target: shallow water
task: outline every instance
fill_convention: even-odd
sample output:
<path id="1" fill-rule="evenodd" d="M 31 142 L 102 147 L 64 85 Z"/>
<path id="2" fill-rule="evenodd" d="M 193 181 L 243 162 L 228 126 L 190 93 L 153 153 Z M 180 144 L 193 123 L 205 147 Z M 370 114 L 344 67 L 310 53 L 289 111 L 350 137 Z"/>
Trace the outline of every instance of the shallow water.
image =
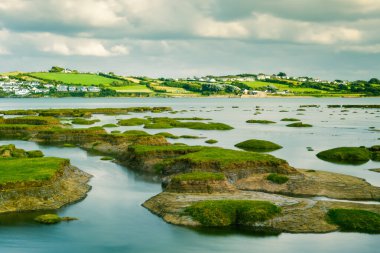
<path id="1" fill-rule="evenodd" d="M 16 214 L 0 216 L 0 252 L 201 252 L 283 252 L 375 252 L 380 236 L 355 233 L 304 234 L 290 234 L 284 233 L 278 236 L 260 236 L 244 233 L 198 231 L 167 224 L 141 206 L 144 201 L 162 190 L 155 178 L 138 174 L 109 161 L 101 161 L 99 156 L 95 156 L 77 148 L 65 148 L 41 146 L 31 142 L 13 141 L 17 146 L 27 149 L 42 149 L 46 155 L 70 158 L 73 165 L 95 176 L 89 181 L 93 188 L 85 200 L 57 211 L 61 215 L 78 217 L 79 221 L 49 226 L 37 224 L 31 221 L 36 214 Z M 292 167 L 327 170 L 361 177 L 374 184 L 380 186 L 380 174 L 367 170 L 371 168 L 380 168 L 380 163 L 370 162 L 356 166 L 352 166 L 328 163 L 316 158 L 315 154 L 324 149 L 342 146 L 368 146 L 379 144 L 380 132 L 370 131 L 369 127 L 380 129 L 380 112 L 376 109 L 349 109 L 349 112 L 342 112 L 338 109 L 327 109 L 326 104 L 376 104 L 380 102 L 378 98 L 355 99 L 283 99 L 134 99 L 127 98 L 115 99 L 86 99 L 68 98 L 66 99 L 0 99 L 0 109 L 93 107 L 166 106 L 171 106 L 175 111 L 188 110 L 174 115 L 168 113 L 158 114 L 145 113 L 120 116 L 94 116 L 102 120 L 98 125 L 116 122 L 116 118 L 125 118 L 149 116 L 190 117 L 194 116 L 212 118 L 212 121 L 221 122 L 231 125 L 236 129 L 229 131 L 204 131 L 184 129 L 146 130 L 151 133 L 166 131 L 178 135 L 188 134 L 202 136 L 219 140 L 218 146 L 234 149 L 234 144 L 247 139 L 254 138 L 273 141 L 285 147 L 270 154 L 288 160 Z M 279 120 L 286 117 L 295 117 L 315 126 L 305 129 L 285 127 L 286 123 Z M 263 119 L 277 121 L 272 125 L 246 124 L 247 119 Z M 205 139 L 181 139 L 173 141 L 203 146 Z M 296 111 L 301 104 L 320 104 L 321 108 L 305 108 L 307 111 Z M 259 115 L 254 115 L 256 105 L 265 110 Z M 142 129 L 142 127 L 120 127 L 119 130 Z M 306 151 L 309 146 L 316 151 Z M 10 141 L 0 141 L 1 145 Z M 278 112 L 285 109 L 289 112 Z M 296 115 L 302 112 L 306 115 Z"/>

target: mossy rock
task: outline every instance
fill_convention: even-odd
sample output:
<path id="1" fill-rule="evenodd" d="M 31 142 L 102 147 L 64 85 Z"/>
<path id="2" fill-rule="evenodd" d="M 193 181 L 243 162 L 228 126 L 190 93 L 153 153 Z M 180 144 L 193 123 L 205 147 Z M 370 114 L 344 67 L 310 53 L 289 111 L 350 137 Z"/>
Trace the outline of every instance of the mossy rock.
<path id="1" fill-rule="evenodd" d="M 44 155 L 42 151 L 38 150 L 31 150 L 33 151 L 28 151 L 26 152 L 28 157 L 30 158 L 34 158 L 43 157 Z"/>
<path id="2" fill-rule="evenodd" d="M 380 162 L 380 151 L 375 151 L 377 152 L 372 152 L 371 156 L 371 160 L 378 162 Z"/>
<path id="3" fill-rule="evenodd" d="M 43 215 L 37 216 L 34 220 L 39 223 L 46 224 L 54 224 L 58 223 L 62 221 L 61 217 L 60 217 L 56 214 L 45 214 Z"/>
<path id="4" fill-rule="evenodd" d="M 358 232 L 373 233 L 380 234 L 380 214 L 364 210 L 354 209 L 330 209 L 327 214 L 328 220 L 331 223 L 338 225 L 341 231 L 350 232 Z"/>
<path id="5" fill-rule="evenodd" d="M 129 118 L 131 119 L 126 119 L 120 120 L 118 121 L 118 125 L 123 126 L 137 126 L 146 124 L 150 123 L 150 121 L 146 119 L 140 118 Z"/>
<path id="6" fill-rule="evenodd" d="M 76 118 L 71 121 L 72 124 L 83 125 L 91 125 L 97 123 L 95 122 L 100 122 L 100 120 L 99 119 L 89 120 L 81 118 Z"/>
<path id="7" fill-rule="evenodd" d="M 312 127 L 312 126 L 311 124 L 307 124 L 300 122 L 294 122 L 296 123 L 292 123 L 285 126 L 290 127 L 295 127 L 299 128 Z"/>
<path id="8" fill-rule="evenodd" d="M 115 124 L 114 124 L 105 124 L 101 127 L 108 128 L 114 128 L 119 126 Z"/>
<path id="9" fill-rule="evenodd" d="M 166 138 L 173 139 L 179 139 L 180 137 L 175 135 L 168 132 L 161 132 L 154 135 L 161 136 L 162 136 Z"/>
<path id="10" fill-rule="evenodd" d="M 218 143 L 218 141 L 214 139 L 208 139 L 210 140 L 206 140 L 205 143 L 209 144 L 213 144 Z"/>
<path id="11" fill-rule="evenodd" d="M 272 218 L 281 212 L 281 208 L 278 207 L 270 202 L 264 201 L 242 200 L 207 200 L 194 203 L 185 209 L 184 214 L 189 215 L 199 222 L 204 226 L 215 227 L 222 227 L 238 225 L 246 225 L 258 222 L 262 222 Z"/>
<path id="12" fill-rule="evenodd" d="M 283 147 L 275 143 L 269 141 L 253 139 L 249 139 L 251 140 L 244 141 L 239 143 L 234 146 L 244 150 L 258 152 L 268 152 L 280 149 Z"/>
<path id="13" fill-rule="evenodd" d="M 287 176 L 275 173 L 273 173 L 269 174 L 266 178 L 267 180 L 273 182 L 271 183 L 280 184 L 284 184 L 290 179 Z"/>
<path id="14" fill-rule="evenodd" d="M 66 143 L 61 146 L 66 147 L 73 148 L 77 146 L 75 145 L 70 143 Z"/>
<path id="15" fill-rule="evenodd" d="M 262 124 L 273 124 L 277 122 L 266 120 L 247 120 L 246 123 Z"/>
<path id="16" fill-rule="evenodd" d="M 137 136 L 149 136 L 151 135 L 146 132 L 141 130 L 129 130 L 124 132 L 123 131 L 123 135 L 132 136 L 130 135 Z"/>
<path id="17" fill-rule="evenodd" d="M 222 173 L 203 172 L 197 171 L 198 172 L 183 173 L 172 176 L 171 179 L 173 182 L 190 181 L 207 181 L 211 180 L 218 181 L 225 180 L 225 175 Z"/>
<path id="18" fill-rule="evenodd" d="M 283 121 L 291 121 L 289 122 L 296 121 L 302 121 L 296 118 L 284 118 L 280 120 Z"/>
<path id="19" fill-rule="evenodd" d="M 106 161 L 113 160 L 113 157 L 107 156 L 105 156 L 100 159 L 101 160 Z"/>
<path id="20" fill-rule="evenodd" d="M 338 147 L 340 148 L 335 148 L 323 151 L 317 154 L 316 156 L 321 159 L 327 161 L 336 163 L 351 164 L 362 164 L 368 162 L 371 158 L 371 152 L 365 148 L 363 147 Z"/>
<path id="21" fill-rule="evenodd" d="M 56 214 L 45 214 L 43 215 L 37 216 L 34 220 L 39 223 L 43 224 L 47 224 L 47 225 L 60 223 L 62 221 L 70 221 L 77 220 L 77 218 L 71 217 L 61 217 Z"/>

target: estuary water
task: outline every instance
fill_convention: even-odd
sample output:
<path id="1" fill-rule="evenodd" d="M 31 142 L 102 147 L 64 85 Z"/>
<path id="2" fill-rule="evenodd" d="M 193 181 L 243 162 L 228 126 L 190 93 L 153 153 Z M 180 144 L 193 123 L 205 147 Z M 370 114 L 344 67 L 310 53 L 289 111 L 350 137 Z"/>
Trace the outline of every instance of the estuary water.
<path id="1" fill-rule="evenodd" d="M 58 210 L 58 215 L 78 217 L 78 221 L 47 226 L 33 222 L 34 213 L 0 215 L 0 252 L 9 253 L 18 252 L 92 252 L 219 252 L 279 252 L 283 253 L 308 252 L 312 253 L 323 252 L 354 252 L 373 253 L 378 252 L 379 235 L 372 235 L 356 233 L 304 234 L 292 234 L 284 233 L 277 236 L 261 236 L 235 232 L 199 231 L 166 223 L 141 206 L 143 202 L 161 191 L 161 186 L 156 178 L 131 171 L 124 167 L 109 161 L 101 161 L 99 156 L 90 154 L 78 148 L 69 148 L 42 146 L 32 142 L 18 141 L 0 141 L 0 145 L 11 143 L 25 149 L 40 149 L 48 156 L 69 158 L 72 164 L 94 176 L 90 182 L 92 189 L 83 201 Z M 208 139 L 215 139 L 219 141 L 216 145 L 227 148 L 234 148 L 234 144 L 249 139 L 260 139 L 272 141 L 285 147 L 270 154 L 287 160 L 293 167 L 332 171 L 362 177 L 372 184 L 380 186 L 380 174 L 368 170 L 374 168 L 380 168 L 380 162 L 371 162 L 354 166 L 328 163 L 318 159 L 315 155 L 322 150 L 342 146 L 371 146 L 380 143 L 380 109 L 352 109 L 326 108 L 331 104 L 380 104 L 380 98 L 286 98 L 240 99 L 195 98 L 165 99 L 100 98 L 94 99 L 72 98 L 57 99 L 45 98 L 42 99 L 0 99 L 0 110 L 44 108 L 83 108 L 149 106 L 171 106 L 178 114 L 165 113 L 155 114 L 150 113 L 113 116 L 94 115 L 102 121 L 96 124 L 116 123 L 118 119 L 149 116 L 186 117 L 201 117 L 231 125 L 235 129 L 228 131 L 205 131 L 184 129 L 146 130 L 149 134 L 165 131 L 178 135 L 193 135 L 204 137 L 203 139 L 179 139 L 172 141 L 196 145 L 208 145 L 203 142 Z M 312 128 L 290 128 L 280 119 L 289 117 L 301 119 L 304 123 L 313 124 Z M 244 122 L 249 119 L 262 119 L 278 122 L 270 125 L 248 124 Z M 138 126 L 115 128 L 122 131 L 143 128 Z M 301 105 L 318 105 L 320 106 L 300 109 Z M 308 151 L 306 147 L 312 147 L 315 151 Z"/>

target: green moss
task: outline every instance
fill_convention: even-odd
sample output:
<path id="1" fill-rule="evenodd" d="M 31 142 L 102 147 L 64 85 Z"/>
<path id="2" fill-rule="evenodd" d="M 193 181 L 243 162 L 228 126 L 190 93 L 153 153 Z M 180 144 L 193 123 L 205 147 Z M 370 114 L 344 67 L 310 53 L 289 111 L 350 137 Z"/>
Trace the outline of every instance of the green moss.
<path id="1" fill-rule="evenodd" d="M 212 120 L 209 118 L 193 117 L 177 117 L 172 119 L 177 120 L 194 120 L 198 121 L 207 120 Z"/>
<path id="2" fill-rule="evenodd" d="M 215 147 L 202 147 L 199 151 L 186 154 L 177 158 L 180 159 L 189 160 L 193 162 L 213 162 L 219 164 L 219 169 L 223 169 L 224 166 L 230 164 L 235 164 L 247 162 L 259 162 L 277 164 L 281 164 L 285 162 L 285 161 L 270 155 L 251 152 L 246 152 L 242 151 L 232 150 Z"/>
<path id="3" fill-rule="evenodd" d="M 158 146 L 140 145 L 130 146 L 128 150 L 136 154 L 143 155 L 141 154 L 160 153 L 164 153 L 162 154 L 171 153 L 186 154 L 192 152 L 196 152 L 201 150 L 205 147 L 197 146 L 189 146 L 181 144 L 182 145 L 170 145 Z"/>
<path id="4" fill-rule="evenodd" d="M 253 139 L 249 139 L 251 140 L 248 140 L 237 144 L 234 146 L 244 150 L 258 152 L 268 152 L 283 148 L 279 145 L 275 143 L 269 141 Z"/>
<path id="5" fill-rule="evenodd" d="M 367 162 L 371 159 L 371 152 L 366 149 L 367 148 L 353 147 L 338 147 L 340 148 L 335 148 L 324 151 L 321 152 L 317 154 L 317 157 L 321 159 L 326 161 L 333 162 L 351 164 L 359 164 Z"/>
<path id="6" fill-rule="evenodd" d="M 170 179 L 174 182 L 187 181 L 204 181 L 213 180 L 218 181 L 225 180 L 225 177 L 223 173 L 219 173 L 203 172 L 193 172 L 189 173 L 177 174 Z"/>
<path id="7" fill-rule="evenodd" d="M 38 150 L 31 150 L 33 151 L 28 151 L 26 152 L 28 157 L 30 158 L 34 158 L 43 157 L 44 155 L 42 151 Z"/>
<path id="8" fill-rule="evenodd" d="M 246 123 L 250 123 L 263 124 L 272 124 L 277 122 L 266 120 L 247 120 Z"/>
<path id="9" fill-rule="evenodd" d="M 105 156 L 101 158 L 101 160 L 106 161 L 113 160 L 113 158 L 108 156 Z"/>
<path id="10" fill-rule="evenodd" d="M 339 226 L 342 231 L 353 232 L 380 233 L 380 214 L 364 210 L 352 209 L 330 209 L 327 214 L 328 217 L 328 221 Z"/>
<path id="11" fill-rule="evenodd" d="M 89 120 L 88 120 L 81 118 L 76 118 L 72 120 L 72 124 L 83 125 L 91 125 L 97 122 L 101 122 L 100 121 L 99 119 Z"/>
<path id="12" fill-rule="evenodd" d="M 301 120 L 294 118 L 285 118 L 281 119 L 281 121 L 301 121 Z"/>
<path id="13" fill-rule="evenodd" d="M 174 139 L 179 139 L 180 137 L 170 133 L 166 132 L 161 132 L 154 135 L 160 136 L 164 136 L 165 138 Z"/>
<path id="14" fill-rule="evenodd" d="M 181 135 L 180 138 L 189 139 L 199 139 L 204 137 L 202 137 L 191 135 Z"/>
<path id="15" fill-rule="evenodd" d="M 118 121 L 118 125 L 125 126 L 135 126 L 142 125 L 150 123 L 150 121 L 146 119 L 140 118 L 131 118 L 129 119 L 123 119 Z"/>
<path id="16" fill-rule="evenodd" d="M 106 128 L 114 128 L 119 126 L 115 124 L 114 124 L 105 124 L 101 127 Z"/>
<path id="17" fill-rule="evenodd" d="M 114 130 L 110 132 L 112 133 L 110 134 L 118 134 L 122 132 L 119 130 Z"/>
<path id="18" fill-rule="evenodd" d="M 206 140 L 205 143 L 212 144 L 218 143 L 218 141 L 214 139 L 208 139 L 210 140 Z"/>
<path id="19" fill-rule="evenodd" d="M 210 200 L 206 201 L 201 201 L 193 204 L 185 209 L 184 213 L 191 216 L 205 226 L 220 227 L 239 225 L 246 225 L 257 222 L 261 222 L 272 218 L 281 212 L 281 209 L 272 203 L 265 201 L 241 200 Z"/>
<path id="20" fill-rule="evenodd" d="M 151 135 L 146 132 L 141 130 L 130 130 L 123 132 L 122 136 L 123 135 L 132 136 L 132 135 L 135 136 L 149 136 Z"/>
<path id="21" fill-rule="evenodd" d="M 153 129 L 157 129 L 178 128 L 184 128 L 200 130 L 229 130 L 233 129 L 232 127 L 222 123 L 217 123 L 211 122 L 207 123 L 199 122 L 183 122 L 175 119 L 175 118 L 160 117 L 158 118 L 153 118 L 151 119 L 152 123 L 145 124 L 144 128 Z"/>
<path id="22" fill-rule="evenodd" d="M 34 220 L 39 223 L 46 224 L 55 224 L 61 222 L 62 220 L 58 215 L 54 214 L 46 214 L 38 216 L 34 219 Z"/>
<path id="23" fill-rule="evenodd" d="M 268 180 L 274 183 L 278 184 L 282 184 L 286 183 L 289 179 L 287 176 L 278 174 L 276 173 L 272 173 L 270 174 L 265 178 Z"/>
<path id="24" fill-rule="evenodd" d="M 305 124 L 301 122 L 294 122 L 296 123 L 292 123 L 285 126 L 290 127 L 296 127 L 300 128 L 303 127 L 301 128 L 306 127 L 311 127 L 313 126 L 309 124 Z"/>
<path id="25" fill-rule="evenodd" d="M 68 160 L 59 158 L 49 157 L 43 158 L 0 158 L 0 184 L 33 181 L 42 181 L 51 179 L 65 164 L 68 164 Z"/>
<path id="26" fill-rule="evenodd" d="M 371 156 L 371 160 L 375 161 L 380 162 L 380 151 L 375 151 L 377 152 L 372 152 Z"/>
<path id="27" fill-rule="evenodd" d="M 76 145 L 68 143 L 66 143 L 61 146 L 66 147 L 70 147 L 71 148 L 76 147 Z"/>
<path id="28" fill-rule="evenodd" d="M 3 123 L 6 124 L 16 124 L 35 125 L 59 125 L 60 123 L 61 122 L 57 119 L 53 117 L 32 116 L 24 116 L 22 117 L 8 118 L 3 120 Z"/>

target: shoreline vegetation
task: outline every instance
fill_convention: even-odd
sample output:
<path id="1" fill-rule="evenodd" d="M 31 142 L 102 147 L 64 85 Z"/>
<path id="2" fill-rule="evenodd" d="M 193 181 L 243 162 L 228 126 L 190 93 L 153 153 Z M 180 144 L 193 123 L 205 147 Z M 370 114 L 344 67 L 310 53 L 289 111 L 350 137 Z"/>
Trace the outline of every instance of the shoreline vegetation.
<path id="1" fill-rule="evenodd" d="M 132 108 L 64 109 L 44 109 L 0 111 L 5 116 L 16 116 L 9 122 L 7 117 L 0 117 L 0 139 L 33 141 L 42 144 L 66 147 L 78 147 L 101 155 L 104 161 L 109 160 L 124 165 L 129 169 L 154 175 L 162 180 L 163 192 L 147 200 L 143 206 L 169 223 L 193 227 L 205 226 L 218 227 L 234 227 L 259 232 L 325 233 L 339 230 L 375 233 L 380 233 L 380 227 L 361 223 L 365 217 L 370 217 L 373 222 L 378 222 L 380 214 L 379 205 L 354 202 L 359 200 L 372 201 L 380 201 L 380 187 L 375 187 L 360 178 L 330 172 L 298 169 L 291 166 L 284 160 L 269 154 L 254 152 L 280 149 L 280 145 L 268 141 L 251 139 L 236 145 L 251 151 L 233 150 L 210 146 L 190 146 L 183 144 L 171 144 L 166 139 L 179 137 L 166 132 L 152 134 L 139 130 L 109 133 L 102 127 L 73 128 L 60 122 L 67 117 L 85 119 L 86 125 L 94 114 L 119 115 L 127 115 L 131 113 L 156 112 L 169 112 L 173 110 L 168 107 L 136 107 Z M 18 169 L 8 171 L 12 177 L 25 184 L 30 181 L 47 180 L 55 185 L 64 185 L 66 180 L 74 180 L 80 189 L 75 199 L 71 194 L 62 194 L 64 187 L 57 190 L 63 198 L 68 197 L 70 201 L 82 199 L 90 188 L 87 184 L 90 176 L 69 165 L 69 160 L 54 158 L 65 163 L 64 169 L 59 176 L 44 169 L 48 161 L 41 152 L 20 150 L 11 145 L 0 147 L 0 160 L 13 162 Z M 199 122 L 210 119 L 194 118 L 145 118 L 143 122 L 137 118 L 125 124 L 162 124 L 166 129 L 189 123 L 194 124 L 203 123 L 202 128 L 211 124 Z M 21 196 L 31 190 L 26 187 L 23 193 L 7 202 L 0 201 L 0 212 L 22 211 L 26 208 Z M 18 159 L 37 159 L 43 163 L 37 167 L 44 173 L 40 178 L 34 169 L 31 178 L 20 162 L 17 166 Z M 62 206 L 62 202 L 55 205 L 45 200 L 43 205 L 44 209 L 56 209 Z M 379 150 L 379 146 L 372 146 L 367 150 L 373 159 Z M 46 216 L 46 222 L 59 222 L 61 218 L 54 216 Z M 12 181 L 7 181 L 0 195 L 10 189 Z M 332 200 L 316 200 L 312 197 L 326 197 Z M 222 131 L 227 129 L 217 127 L 214 131 Z M 349 202 L 333 201 L 338 200 L 349 200 Z M 24 174 L 15 173 L 21 170 Z M 359 228 L 356 223 L 363 224 Z M 41 205 L 33 208 L 40 209 Z M 31 210 L 31 206 L 25 205 Z"/>
<path id="2" fill-rule="evenodd" d="M 155 78 L 136 76 L 121 76 L 112 72 L 106 73 L 99 72 L 95 73 L 86 73 L 55 66 L 45 72 L 18 72 L 0 73 L 0 97 L 129 97 L 237 97 L 248 98 L 277 97 L 357 97 L 380 96 L 380 80 L 372 77 L 369 81 L 361 80 L 352 81 L 344 80 L 335 80 L 331 81 L 308 77 L 289 77 L 283 72 L 271 75 L 261 73 L 255 74 L 246 74 L 184 78 Z"/>

